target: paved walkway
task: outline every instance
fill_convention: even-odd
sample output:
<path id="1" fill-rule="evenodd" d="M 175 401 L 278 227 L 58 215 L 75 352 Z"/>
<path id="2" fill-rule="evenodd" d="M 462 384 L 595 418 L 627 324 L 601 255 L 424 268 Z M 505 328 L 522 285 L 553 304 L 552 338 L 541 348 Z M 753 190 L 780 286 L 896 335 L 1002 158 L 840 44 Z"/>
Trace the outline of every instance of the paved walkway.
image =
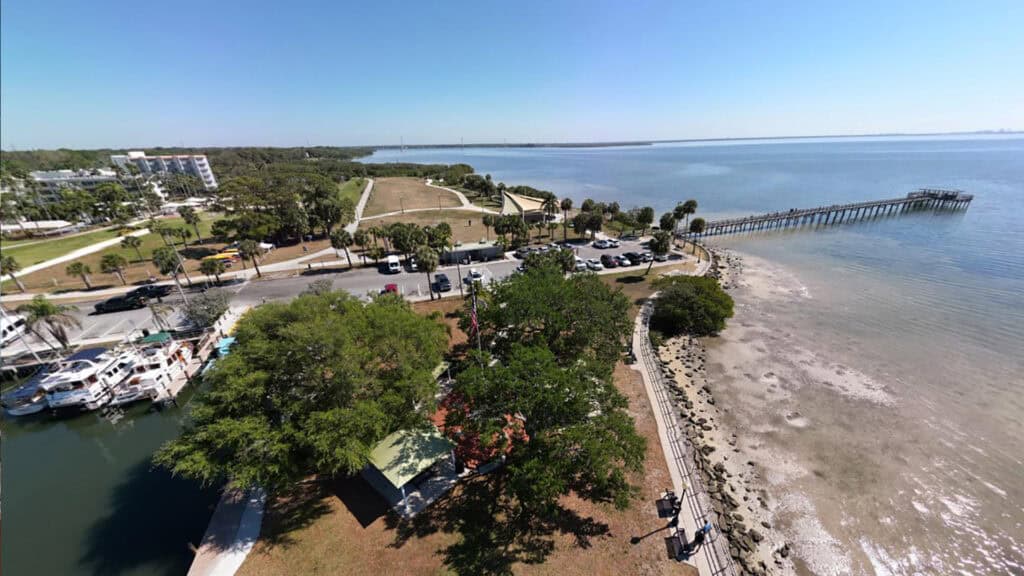
<path id="1" fill-rule="evenodd" d="M 639 361 L 632 367 L 641 374 L 656 421 L 661 445 L 670 474 L 675 494 L 681 495 L 684 503 L 683 511 L 680 515 L 680 525 L 689 540 L 707 521 L 713 524 L 712 532 L 702 549 L 689 561 L 698 568 L 700 574 L 711 576 L 732 575 L 737 573 L 731 561 L 726 540 L 716 525 L 717 519 L 709 515 L 710 502 L 699 477 L 694 471 L 692 448 L 677 417 L 678 412 L 672 401 L 657 358 L 649 340 L 648 323 L 653 304 L 649 299 L 636 319 L 632 345 Z"/>
<path id="2" fill-rule="evenodd" d="M 26 267 L 12 275 L 15 276 L 24 276 L 49 267 L 76 259 L 89 254 L 94 253 L 112 246 L 119 244 L 123 237 L 116 237 L 83 247 L 63 255 L 31 266 Z M 141 236 L 151 233 L 147 228 L 129 233 L 128 236 Z"/>
<path id="3" fill-rule="evenodd" d="M 345 226 L 344 229 L 351 234 L 354 234 L 362 218 L 363 211 L 371 193 L 374 185 L 374 179 L 368 179 L 368 182 L 355 208 L 355 217 L 352 223 Z"/>
<path id="4" fill-rule="evenodd" d="M 431 179 L 427 179 L 425 183 L 430 187 L 446 191 L 456 195 L 462 204 L 462 208 L 487 212 L 493 214 L 499 214 L 499 212 L 494 210 L 481 207 L 475 205 L 460 191 L 450 188 L 433 184 Z"/>
<path id="5" fill-rule="evenodd" d="M 258 538 L 260 532 L 266 497 L 265 493 L 259 489 L 247 491 L 236 489 L 228 489 L 223 493 L 192 564 L 188 572 L 188 576 L 232 576 L 239 569 Z"/>

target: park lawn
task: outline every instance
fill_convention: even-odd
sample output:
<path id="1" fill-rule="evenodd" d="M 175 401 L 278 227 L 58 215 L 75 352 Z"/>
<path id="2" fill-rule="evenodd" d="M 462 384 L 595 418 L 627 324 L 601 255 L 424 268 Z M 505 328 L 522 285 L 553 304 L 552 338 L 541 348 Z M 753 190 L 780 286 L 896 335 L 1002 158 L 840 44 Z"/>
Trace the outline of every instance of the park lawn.
<path id="1" fill-rule="evenodd" d="M 420 226 L 435 225 L 441 222 L 446 222 L 451 226 L 453 234 L 452 242 L 476 242 L 487 239 L 493 240 L 497 237 L 492 229 L 488 232 L 483 225 L 481 219 L 484 214 L 479 212 L 463 210 L 428 210 L 430 211 L 415 212 L 366 220 L 362 220 L 358 228 L 366 230 L 375 226 L 384 226 L 397 222 L 412 223 Z M 376 184 L 373 192 L 376 194 Z"/>
<path id="2" fill-rule="evenodd" d="M 446 575 L 458 572 L 444 565 L 443 548 L 459 542 L 460 534 L 439 529 L 407 532 L 397 530 L 394 516 L 389 516 L 376 494 L 362 480 L 343 479 L 318 483 L 310 481 L 300 495 L 269 501 L 260 538 L 237 574 L 241 576 L 297 575 L 315 574 Z M 614 383 L 627 398 L 638 432 L 648 440 L 643 473 L 632 477 L 640 496 L 629 509 L 619 511 L 606 505 L 588 503 L 571 496 L 562 500 L 564 505 L 584 518 L 592 518 L 604 533 L 596 536 L 577 535 L 571 530 L 554 534 L 555 551 L 541 564 L 513 564 L 513 573 L 559 576 L 597 576 L 629 574 L 674 574 L 678 568 L 666 559 L 660 532 L 634 545 L 630 543 L 631 536 L 641 536 L 664 524 L 655 514 L 653 502 L 671 482 L 660 445 L 656 424 L 640 375 L 619 362 L 614 371 Z M 448 298 L 439 301 L 414 303 L 412 308 L 423 315 L 438 311 L 450 329 L 449 347 L 463 345 L 468 338 L 457 326 L 456 312 L 464 305 L 461 298 Z M 443 499 L 417 517 L 438 527 L 430 516 L 445 505 Z M 457 486 L 450 495 L 457 498 L 461 487 Z"/>
<path id="3" fill-rule="evenodd" d="M 152 275 L 162 278 L 149 260 L 154 250 L 165 245 L 160 236 L 152 233 L 140 237 L 142 244 L 139 249 L 146 260 L 139 263 L 135 249 L 122 248 L 119 244 L 85 256 L 75 261 L 83 262 L 91 268 L 90 281 L 95 289 L 122 285 L 116 275 L 102 273 L 100 263 L 104 255 L 112 253 L 119 254 L 128 260 L 129 264 L 124 271 L 125 280 L 130 284 L 146 280 Z M 65 291 L 85 289 L 85 285 L 81 278 L 68 276 L 64 270 L 70 262 L 66 262 L 19 277 L 28 291 Z M 203 257 L 218 252 L 225 244 L 210 241 L 210 230 L 217 217 L 207 213 L 202 213 L 199 228 L 204 241 L 198 244 L 194 236 L 189 242 L 188 247 L 183 247 L 180 241 L 176 242 L 188 273 L 198 272 L 199 260 Z M 160 220 L 171 227 L 185 227 L 184 221 L 179 217 Z M 3 282 L 2 289 L 4 293 L 17 292 L 15 283 L 8 280 Z"/>
<path id="4" fill-rule="evenodd" d="M 354 204 L 358 204 L 358 202 L 367 182 L 365 178 L 353 178 L 339 185 L 339 194 L 341 198 L 349 198 Z"/>
<path id="5" fill-rule="evenodd" d="M 69 236 L 44 240 L 30 240 L 17 244 L 10 244 L 4 241 L 0 246 L 4 255 L 14 257 L 23 268 L 61 256 L 78 249 L 106 240 L 118 237 L 120 233 L 115 229 L 105 229 Z"/>
<path id="6" fill-rule="evenodd" d="M 461 202 L 455 194 L 444 190 L 428 187 L 421 179 L 409 177 L 377 178 L 363 213 L 363 217 L 371 216 L 403 210 L 461 206 Z"/>

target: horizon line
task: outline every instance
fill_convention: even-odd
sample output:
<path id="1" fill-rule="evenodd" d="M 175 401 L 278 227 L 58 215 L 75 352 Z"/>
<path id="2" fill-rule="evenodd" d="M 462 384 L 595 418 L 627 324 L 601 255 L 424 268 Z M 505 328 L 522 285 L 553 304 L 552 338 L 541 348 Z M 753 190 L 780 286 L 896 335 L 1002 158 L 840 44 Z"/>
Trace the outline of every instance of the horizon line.
<path id="1" fill-rule="evenodd" d="M 8 149 L 0 149 L 0 152 L 20 152 L 70 150 L 95 151 L 99 150 L 160 149 L 188 149 L 289 148 L 368 148 L 377 149 L 475 147 L 596 147 L 637 146 L 673 143 L 727 142 L 736 141 L 818 139 L 823 138 L 858 138 L 909 137 L 985 135 L 1024 135 L 1024 129 L 990 129 L 988 130 L 926 132 L 888 132 L 878 133 L 754 136 L 627 140 L 567 141 L 556 141 L 548 142 L 536 141 L 498 142 L 492 141 L 419 144 L 357 144 L 347 145 L 325 144 L 287 145 L 274 146 L 270 145 L 172 146 L 142 146 L 138 145 L 115 147 L 73 148 L 61 146 L 50 148 L 28 148 L 19 150 L 16 145 L 10 145 Z"/>

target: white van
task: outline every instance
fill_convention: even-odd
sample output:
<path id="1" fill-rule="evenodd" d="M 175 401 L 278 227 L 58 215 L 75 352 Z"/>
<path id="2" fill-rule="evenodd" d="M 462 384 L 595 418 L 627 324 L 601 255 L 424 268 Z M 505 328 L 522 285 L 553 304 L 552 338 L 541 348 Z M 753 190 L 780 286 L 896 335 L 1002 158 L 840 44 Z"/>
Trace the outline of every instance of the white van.
<path id="1" fill-rule="evenodd" d="M 0 345 L 6 345 L 12 341 L 27 330 L 25 318 L 19 315 L 9 316 L 5 315 L 0 318 Z"/>
<path id="2" fill-rule="evenodd" d="M 400 261 L 397 255 L 389 255 L 386 259 L 386 272 L 390 274 L 400 273 L 401 269 Z"/>

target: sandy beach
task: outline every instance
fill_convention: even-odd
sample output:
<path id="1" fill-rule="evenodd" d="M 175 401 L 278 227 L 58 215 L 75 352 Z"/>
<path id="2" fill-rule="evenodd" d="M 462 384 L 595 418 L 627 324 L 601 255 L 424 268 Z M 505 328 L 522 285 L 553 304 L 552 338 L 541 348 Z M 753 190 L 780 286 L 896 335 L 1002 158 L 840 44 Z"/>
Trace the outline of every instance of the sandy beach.
<path id="1" fill-rule="evenodd" d="M 955 484 L 938 485 L 930 473 L 937 465 L 948 477 L 951 464 L 924 460 L 915 446 L 934 440 L 935 432 L 916 415 L 917 405 L 901 397 L 902 380 L 881 371 L 871 374 L 854 369 L 847 351 L 832 344 L 805 319 L 797 323 L 791 313 L 815 297 L 791 271 L 765 260 L 718 249 L 717 271 L 723 286 L 736 299 L 736 313 L 720 336 L 697 340 L 685 336 L 667 340 L 659 351 L 667 375 L 676 381 L 679 408 L 689 424 L 688 432 L 700 455 L 698 463 L 736 560 L 754 574 L 762 567 L 769 574 L 916 574 L 958 566 L 988 572 L 1013 556 L 1013 540 L 985 526 L 986 515 L 976 493 Z M 948 555 L 950 528 L 967 527 L 972 549 Z"/>

